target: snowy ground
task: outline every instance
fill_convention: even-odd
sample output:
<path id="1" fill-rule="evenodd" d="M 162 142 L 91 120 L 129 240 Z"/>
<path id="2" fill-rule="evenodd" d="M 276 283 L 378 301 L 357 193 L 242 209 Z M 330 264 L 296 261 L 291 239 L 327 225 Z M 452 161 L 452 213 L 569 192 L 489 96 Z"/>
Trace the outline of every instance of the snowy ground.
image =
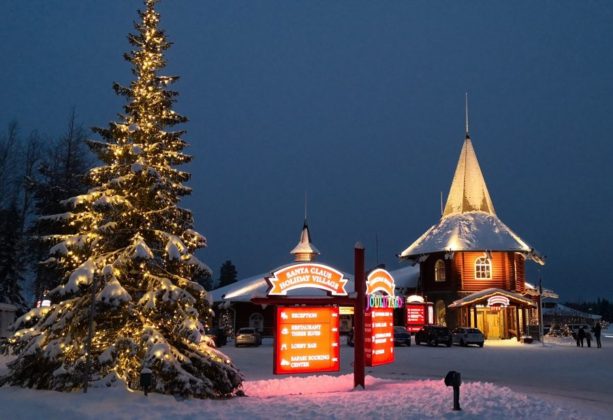
<path id="1" fill-rule="evenodd" d="M 45 418 L 66 420 L 74 418 L 208 418 L 276 418 L 280 417 L 303 418 L 494 418 L 610 418 L 613 411 L 613 396 L 609 390 L 613 380 L 613 330 L 603 341 L 603 349 L 576 348 L 570 341 L 565 343 L 521 345 L 511 341 L 488 341 L 483 349 L 475 348 L 414 346 L 397 348 L 395 364 L 367 369 L 366 391 L 351 391 L 353 380 L 352 373 L 353 348 L 342 346 L 341 353 L 342 361 L 341 372 L 334 375 L 303 375 L 291 377 L 272 377 L 272 342 L 266 339 L 261 347 L 246 348 L 222 347 L 243 371 L 246 377 L 245 388 L 248 397 L 224 401 L 176 400 L 171 397 L 152 394 L 148 397 L 119 388 L 109 389 L 93 389 L 85 396 L 79 392 L 71 394 L 6 387 L 0 389 L 0 418 L 23 419 Z M 441 380 L 449 369 L 462 372 L 461 404 L 464 411 L 452 412 L 451 389 L 445 387 Z M 0 372 L 8 359 L 0 357 Z"/>

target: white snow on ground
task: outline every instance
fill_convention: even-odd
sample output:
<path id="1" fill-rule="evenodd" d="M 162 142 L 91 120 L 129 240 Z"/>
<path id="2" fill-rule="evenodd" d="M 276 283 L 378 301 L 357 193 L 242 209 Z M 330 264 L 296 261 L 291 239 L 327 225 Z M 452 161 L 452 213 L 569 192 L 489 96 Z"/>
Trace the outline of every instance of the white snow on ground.
<path id="1" fill-rule="evenodd" d="M 200 400 L 177 400 L 172 397 L 154 394 L 145 397 L 142 393 L 130 392 L 120 388 L 93 388 L 88 394 L 27 390 L 16 388 L 3 388 L 0 393 L 0 404 L 3 418 L 22 419 L 34 419 L 43 416 L 47 419 L 79 419 L 144 418 L 159 419 L 196 417 L 211 419 L 234 418 L 271 419 L 284 417 L 297 418 L 333 418 L 346 419 L 355 417 L 391 419 L 402 418 L 437 418 L 453 416 L 459 418 L 564 418 L 582 418 L 577 412 L 570 412 L 543 401 L 492 384 L 476 382 L 464 385 L 461 390 L 462 412 L 452 412 L 451 389 L 445 387 L 441 380 L 428 380 L 398 381 L 379 379 L 368 375 L 366 382 L 367 391 L 352 391 L 353 375 L 296 377 L 247 382 L 245 387 L 248 397 L 222 401 Z"/>
<path id="2" fill-rule="evenodd" d="M 424 346 L 397 347 L 395 364 L 367 369 L 366 390 L 353 391 L 352 361 L 354 348 L 341 345 L 341 371 L 337 374 L 324 375 L 272 376 L 272 339 L 265 339 L 262 346 L 255 348 L 236 348 L 228 346 L 222 348 L 243 371 L 246 379 L 244 389 L 248 397 L 220 401 L 200 400 L 178 400 L 173 397 L 155 394 L 144 397 L 141 392 L 130 392 L 122 388 L 91 388 L 87 395 L 80 393 L 63 393 L 6 387 L 0 389 L 0 418 L 15 419 L 60 419 L 193 418 L 224 419 L 228 418 L 271 419 L 284 417 L 295 418 L 391 418 L 532 418 L 563 419 L 608 418 L 613 410 L 613 397 L 610 392 L 610 385 L 613 381 L 613 339 L 605 338 L 602 349 L 577 347 L 570 342 L 523 345 L 511 340 L 487 341 L 484 348 L 441 347 L 431 348 Z M 442 379 L 446 372 L 453 369 L 462 372 L 461 412 L 452 412 L 452 389 L 444 386 Z M 0 374 L 5 371 L 8 357 L 0 355 Z M 604 333 L 613 337 L 613 329 Z"/>

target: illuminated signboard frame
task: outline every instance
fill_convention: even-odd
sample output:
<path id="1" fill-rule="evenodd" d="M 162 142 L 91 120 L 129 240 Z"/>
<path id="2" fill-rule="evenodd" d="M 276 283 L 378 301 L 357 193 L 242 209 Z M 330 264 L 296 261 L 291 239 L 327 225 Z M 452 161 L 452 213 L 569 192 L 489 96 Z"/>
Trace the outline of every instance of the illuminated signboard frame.
<path id="1" fill-rule="evenodd" d="M 395 283 L 394 279 L 388 271 L 378 268 L 369 273 L 367 281 L 367 287 L 366 294 L 373 294 L 379 291 L 385 293 L 386 295 L 393 296 L 395 295 Z"/>
<path id="2" fill-rule="evenodd" d="M 371 310 L 365 313 L 365 353 L 367 366 L 376 366 L 393 363 L 395 359 L 394 348 L 393 308 L 371 308 Z"/>
<path id="3" fill-rule="evenodd" d="M 292 374 L 326 372 L 338 372 L 340 368 L 339 307 L 298 307 L 278 306 L 276 312 L 276 333 L 274 347 L 274 361 L 273 374 Z M 311 332 L 318 332 L 318 335 L 310 335 Z M 293 332 L 302 334 L 294 336 Z M 316 359 L 310 361 L 311 357 Z"/>
<path id="4" fill-rule="evenodd" d="M 500 296 L 496 295 L 498 296 L 493 296 L 487 299 L 487 306 L 490 307 L 504 308 L 509 306 L 510 304 L 510 299 L 504 296 Z"/>
<path id="5" fill-rule="evenodd" d="M 432 325 L 434 322 L 434 317 L 433 304 L 430 302 L 418 303 L 420 302 L 407 302 L 405 306 L 406 324 L 406 328 L 408 332 L 413 333 L 417 332 L 425 325 Z"/>
<path id="6" fill-rule="evenodd" d="M 404 303 L 403 299 L 395 296 L 395 282 L 393 277 L 390 273 L 383 269 L 375 269 L 368 276 L 366 284 L 367 286 L 365 308 L 365 361 L 367 366 L 377 366 L 394 362 L 394 308 L 402 307 Z"/>
<path id="7" fill-rule="evenodd" d="M 265 278 L 269 284 L 268 296 L 286 296 L 288 291 L 305 288 L 314 288 L 323 290 L 334 296 L 347 296 L 348 294 L 345 288 L 348 280 L 344 278 L 343 273 L 331 267 L 322 264 L 310 263 L 300 263 L 284 267 L 272 273 L 272 276 Z"/>
<path id="8" fill-rule="evenodd" d="M 413 333 L 419 331 L 426 323 L 426 305 L 423 303 L 406 303 L 406 327 L 407 331 Z"/>

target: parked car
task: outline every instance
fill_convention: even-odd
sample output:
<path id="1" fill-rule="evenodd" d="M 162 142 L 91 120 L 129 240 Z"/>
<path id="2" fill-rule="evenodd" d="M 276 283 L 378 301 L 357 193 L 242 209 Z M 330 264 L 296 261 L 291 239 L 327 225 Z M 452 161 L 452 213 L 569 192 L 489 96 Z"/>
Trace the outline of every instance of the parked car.
<path id="1" fill-rule="evenodd" d="M 262 344 L 262 339 L 260 333 L 253 328 L 240 328 L 237 333 L 235 339 L 235 347 L 239 347 L 241 345 L 251 345 L 258 346 Z"/>
<path id="2" fill-rule="evenodd" d="M 459 327 L 454 329 L 452 333 L 452 340 L 453 344 L 457 344 L 463 346 L 467 346 L 470 344 L 475 344 L 479 346 L 479 347 L 483 347 L 484 343 L 484 336 L 482 332 L 476 328 L 464 327 Z"/>
<path id="3" fill-rule="evenodd" d="M 411 346 L 411 336 L 404 326 L 394 326 L 394 345 L 404 345 Z"/>
<path id="4" fill-rule="evenodd" d="M 452 343 L 452 339 L 451 332 L 448 327 L 442 326 L 430 325 L 426 325 L 417 332 L 415 336 L 415 341 L 417 345 L 424 343 L 433 346 L 438 346 L 439 344 L 443 344 L 450 348 Z"/>

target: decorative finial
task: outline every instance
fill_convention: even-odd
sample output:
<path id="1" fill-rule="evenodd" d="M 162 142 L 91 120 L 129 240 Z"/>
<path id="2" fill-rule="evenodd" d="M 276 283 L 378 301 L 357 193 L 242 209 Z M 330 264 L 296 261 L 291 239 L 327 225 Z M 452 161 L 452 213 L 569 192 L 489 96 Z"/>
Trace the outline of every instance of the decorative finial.
<path id="1" fill-rule="evenodd" d="M 466 137 L 470 137 L 469 134 L 469 125 L 468 106 L 468 92 L 465 92 L 465 131 Z"/>
<path id="2" fill-rule="evenodd" d="M 305 190 L 304 201 L 304 218 L 306 224 L 308 213 L 308 200 L 307 193 Z"/>

